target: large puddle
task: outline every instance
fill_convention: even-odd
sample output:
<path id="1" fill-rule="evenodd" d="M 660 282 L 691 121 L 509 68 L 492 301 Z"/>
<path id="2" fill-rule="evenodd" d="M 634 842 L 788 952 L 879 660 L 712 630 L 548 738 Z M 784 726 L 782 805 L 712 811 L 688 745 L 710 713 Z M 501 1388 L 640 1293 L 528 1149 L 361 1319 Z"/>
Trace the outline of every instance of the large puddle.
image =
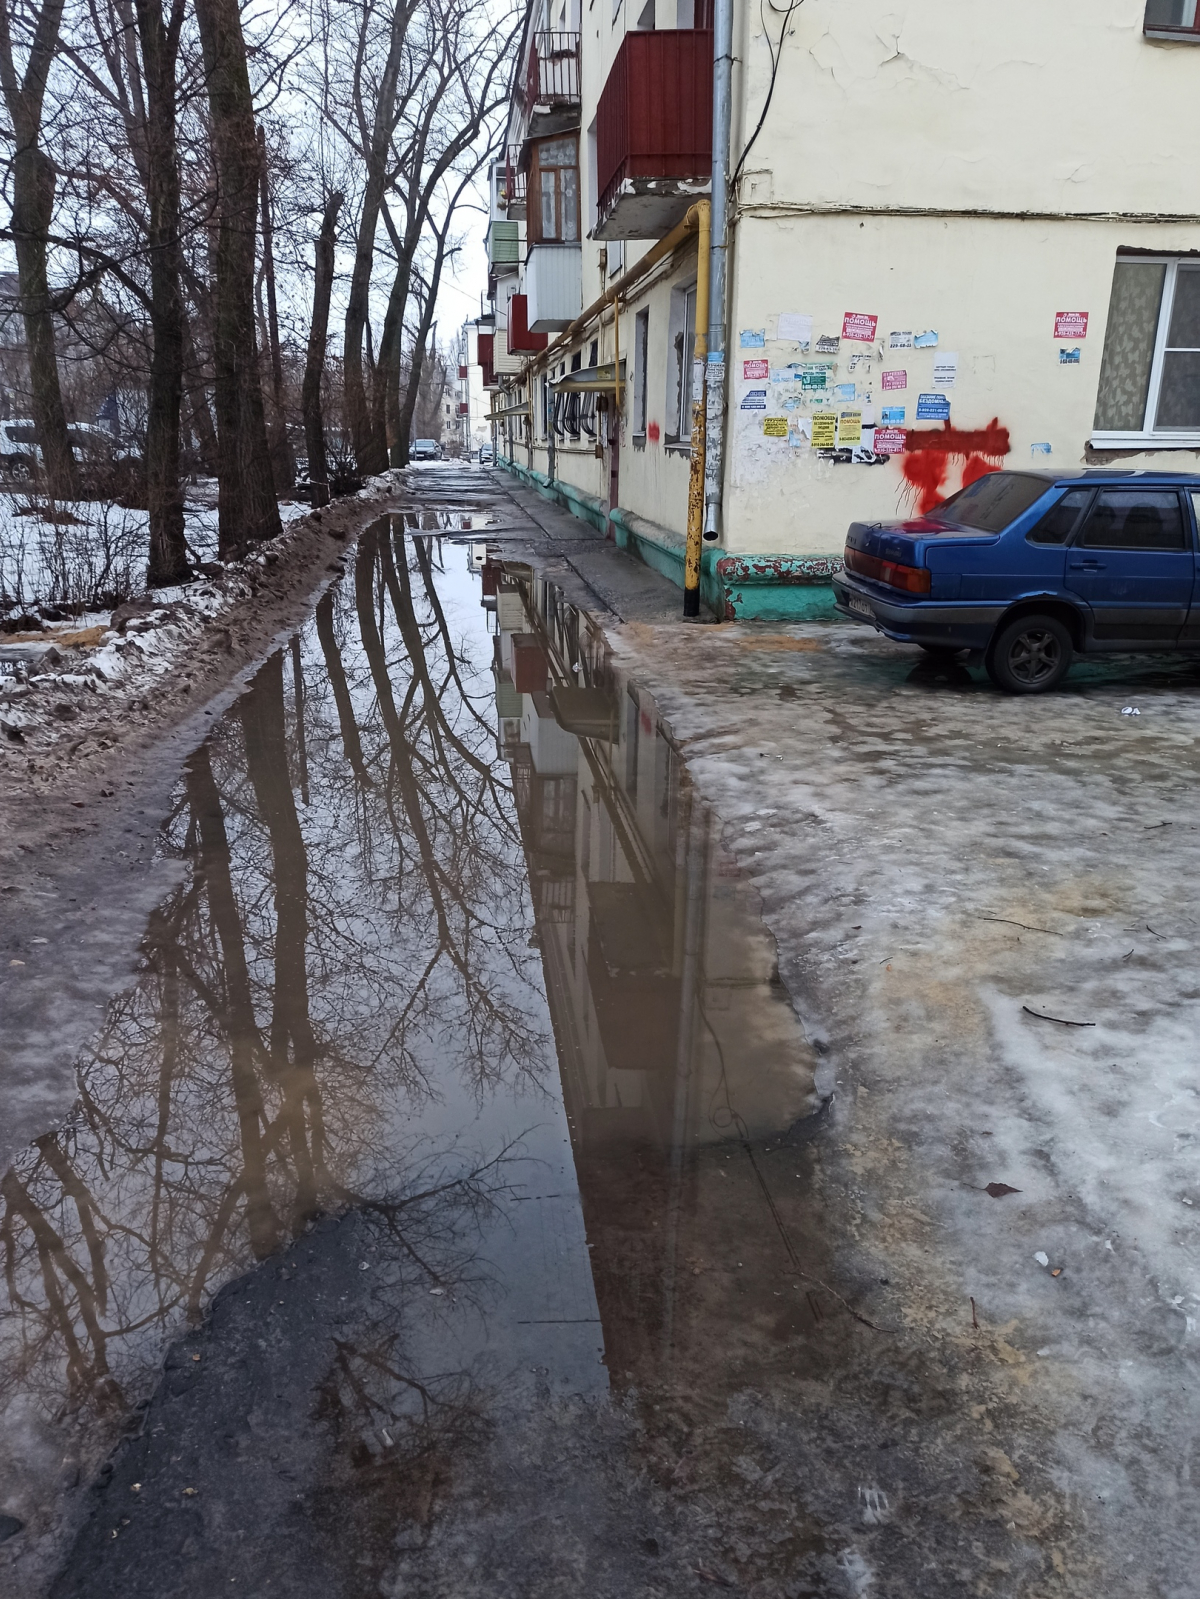
<path id="1" fill-rule="evenodd" d="M 521 1470 L 495 1441 L 502 1418 L 561 1403 L 627 1418 L 648 1394 L 704 1394 L 717 1407 L 796 1362 L 797 1339 L 844 1311 L 822 1287 L 806 1214 L 806 1121 L 820 1108 L 813 1059 L 776 970 L 774 947 L 646 692 L 617 673 L 599 627 L 527 568 L 503 564 L 465 516 L 417 529 L 403 516 L 378 524 L 290 649 L 273 656 L 192 760 L 162 831 L 162 850 L 182 864 L 179 886 L 151 918 L 138 983 L 113 1003 L 79 1071 L 79 1105 L 67 1127 L 38 1139 L 2 1179 L 0 1375 L 0 1590 L 39 1593 L 88 1514 L 60 1593 L 231 1592 L 473 1593 L 481 1574 L 465 1533 L 438 1557 L 447 1587 L 432 1587 L 421 1562 L 455 1495 L 478 1494 L 479 1471 Z M 312 1549 L 279 1511 L 302 1575 L 268 1581 L 222 1563 L 239 1513 L 271 1548 L 273 1500 L 257 1479 L 281 1453 L 323 1485 L 311 1505 Z M 653 1468 L 646 1415 L 620 1443 L 625 1481 Z M 161 1488 L 161 1515 L 194 1515 L 198 1532 L 182 1541 L 149 1514 Z M 108 1497 L 87 1487 L 126 1434 Z M 290 1390 L 291 1421 L 264 1421 L 274 1390 Z M 616 1517 L 602 1558 L 620 1563 L 624 1524 Z M 287 1441 L 258 1458 L 254 1439 L 272 1427 Z M 195 1579 L 168 1580 L 170 1561 L 187 1557 Z M 658 1557 L 657 1539 L 644 1527 L 638 1559 Z M 199 1488 L 166 1481 L 181 1459 Z M 129 1575 L 153 1561 L 163 1586 Z M 203 1382 L 226 1359 L 222 1389 Z M 569 1463 L 552 1475 L 571 1493 Z"/>

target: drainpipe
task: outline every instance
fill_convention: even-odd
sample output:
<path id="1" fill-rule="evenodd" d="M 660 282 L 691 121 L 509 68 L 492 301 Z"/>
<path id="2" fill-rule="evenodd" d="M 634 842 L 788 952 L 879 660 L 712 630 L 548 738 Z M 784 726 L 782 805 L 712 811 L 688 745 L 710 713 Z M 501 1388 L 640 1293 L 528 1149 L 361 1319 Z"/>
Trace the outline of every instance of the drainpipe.
<path id="1" fill-rule="evenodd" d="M 706 376 L 708 341 L 711 238 L 711 204 L 706 198 L 696 203 L 687 214 L 690 219 L 694 214 L 698 232 L 698 262 L 695 307 L 695 337 L 692 379 L 692 421 L 683 614 L 685 619 L 698 618 L 699 612 L 706 449 Z"/>
<path id="2" fill-rule="evenodd" d="M 733 0 L 715 0 L 714 33 L 713 128 L 711 191 L 711 287 L 708 336 L 706 409 L 708 442 L 704 486 L 704 539 L 712 541 L 719 537 L 722 495 L 726 384 L 725 333 L 727 281 L 727 208 L 731 113 L 731 86 L 733 51 Z"/>

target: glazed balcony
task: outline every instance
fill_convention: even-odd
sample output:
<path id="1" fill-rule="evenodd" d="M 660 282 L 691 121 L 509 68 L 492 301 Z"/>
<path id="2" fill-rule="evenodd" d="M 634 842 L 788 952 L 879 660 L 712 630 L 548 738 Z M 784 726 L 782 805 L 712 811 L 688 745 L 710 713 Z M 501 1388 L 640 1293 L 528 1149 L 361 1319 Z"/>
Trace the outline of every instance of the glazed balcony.
<path id="1" fill-rule="evenodd" d="M 630 32 L 625 36 L 598 102 L 596 128 L 598 220 L 592 236 L 601 240 L 660 238 L 681 220 L 696 197 L 708 192 L 711 177 L 713 36 L 710 30 L 680 29 Z"/>

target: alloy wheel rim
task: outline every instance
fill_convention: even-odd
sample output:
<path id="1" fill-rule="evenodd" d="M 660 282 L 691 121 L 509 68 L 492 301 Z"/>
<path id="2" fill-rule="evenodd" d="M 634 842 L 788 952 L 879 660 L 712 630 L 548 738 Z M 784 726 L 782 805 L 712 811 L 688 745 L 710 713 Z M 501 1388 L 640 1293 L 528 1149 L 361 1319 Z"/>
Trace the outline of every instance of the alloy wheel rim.
<path id="1" fill-rule="evenodd" d="M 1014 677 L 1022 683 L 1035 684 L 1046 680 L 1057 670 L 1061 657 L 1061 643 L 1055 634 L 1046 630 L 1034 630 L 1020 634 L 1014 641 L 1009 652 L 1008 665 Z"/>

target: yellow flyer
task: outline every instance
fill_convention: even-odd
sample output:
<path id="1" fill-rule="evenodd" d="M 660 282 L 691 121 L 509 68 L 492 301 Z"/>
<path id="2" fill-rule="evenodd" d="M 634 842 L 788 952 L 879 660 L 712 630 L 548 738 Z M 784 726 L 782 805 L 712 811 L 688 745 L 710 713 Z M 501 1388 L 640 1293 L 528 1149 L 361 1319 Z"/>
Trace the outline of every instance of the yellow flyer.
<path id="1" fill-rule="evenodd" d="M 832 448 L 836 447 L 838 418 L 835 413 L 814 413 L 812 417 L 812 428 L 811 443 L 813 448 Z"/>
<path id="2" fill-rule="evenodd" d="M 842 446 L 853 446 L 861 444 L 862 434 L 861 411 L 845 411 L 840 414 L 838 430 L 838 443 Z"/>

